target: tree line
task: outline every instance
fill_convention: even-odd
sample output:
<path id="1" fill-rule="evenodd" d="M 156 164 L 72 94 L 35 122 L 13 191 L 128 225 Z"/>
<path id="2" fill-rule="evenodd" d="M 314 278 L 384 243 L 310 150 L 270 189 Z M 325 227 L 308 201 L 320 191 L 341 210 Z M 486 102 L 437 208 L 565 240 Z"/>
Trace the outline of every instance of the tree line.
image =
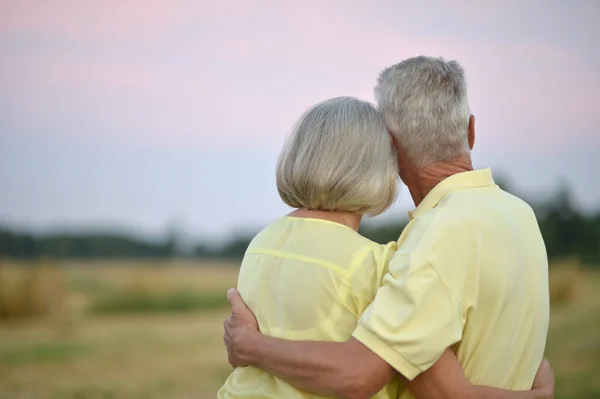
<path id="1" fill-rule="evenodd" d="M 162 240 L 151 240 L 120 233 L 62 233 L 42 234 L 20 233 L 8 228 L 0 228 L 0 257 L 19 258 L 76 258 L 80 259 L 101 258 L 173 258 L 178 257 L 207 258 L 231 258 L 238 259 L 242 257 L 252 237 L 251 235 L 234 237 L 221 246 L 198 244 L 182 252 L 177 235 L 172 235 Z M 582 212 L 576 205 L 569 189 L 564 185 L 555 194 L 545 201 L 533 205 L 546 245 L 549 258 L 578 257 L 584 264 L 600 266 L 600 209 L 590 213 Z M 384 243 L 397 239 L 408 221 L 404 220 L 380 225 L 361 226 L 360 233 L 377 242 Z"/>

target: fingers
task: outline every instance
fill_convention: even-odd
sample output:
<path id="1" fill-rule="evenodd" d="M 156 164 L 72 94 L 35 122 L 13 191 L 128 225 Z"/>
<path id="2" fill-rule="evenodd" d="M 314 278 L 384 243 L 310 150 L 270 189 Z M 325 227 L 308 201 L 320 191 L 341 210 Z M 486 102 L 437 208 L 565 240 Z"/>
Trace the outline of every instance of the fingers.
<path id="1" fill-rule="evenodd" d="M 537 372 L 534 379 L 533 388 L 537 389 L 541 388 L 545 390 L 548 397 L 553 397 L 554 391 L 554 373 L 547 359 L 543 359 L 541 362 Z"/>
<path id="2" fill-rule="evenodd" d="M 247 306 L 236 289 L 231 288 L 227 290 L 227 299 L 231 306 L 232 313 L 226 319 L 223 324 L 224 331 L 223 340 L 227 350 L 229 364 L 233 367 L 242 367 L 246 365 L 243 361 L 244 346 L 247 346 L 248 331 L 259 331 L 259 327 L 255 317 L 251 310 Z"/>
<path id="3" fill-rule="evenodd" d="M 230 338 L 230 333 L 229 329 L 230 329 L 231 316 L 228 316 L 225 320 L 223 324 L 224 332 L 224 339 L 227 340 Z"/>
<path id="4" fill-rule="evenodd" d="M 549 364 L 548 360 L 545 358 L 543 358 L 538 368 L 538 373 L 542 372 L 545 369 L 550 367 Z"/>
<path id="5" fill-rule="evenodd" d="M 553 371 L 548 360 L 544 357 L 538 369 L 538 373 L 537 374 L 554 377 L 553 376 Z"/>
<path id="6" fill-rule="evenodd" d="M 231 343 L 232 338 L 229 330 L 232 316 L 228 316 L 223 324 L 224 330 L 223 341 L 227 351 L 228 362 L 230 366 L 235 369 L 238 366 L 235 364 L 232 346 L 232 341 Z"/>
<path id="7" fill-rule="evenodd" d="M 231 303 L 230 298 L 231 295 L 236 292 L 236 289 L 232 288 L 228 288 L 230 289 L 227 289 L 227 298 L 230 303 Z"/>
<path id="8" fill-rule="evenodd" d="M 246 312 L 250 312 L 250 311 L 237 290 L 233 288 L 227 289 L 227 298 L 232 308 L 232 313 L 237 314 Z"/>
<path id="9" fill-rule="evenodd" d="M 542 365 L 543 367 L 551 370 L 551 367 L 549 362 L 545 357 L 542 361 Z"/>

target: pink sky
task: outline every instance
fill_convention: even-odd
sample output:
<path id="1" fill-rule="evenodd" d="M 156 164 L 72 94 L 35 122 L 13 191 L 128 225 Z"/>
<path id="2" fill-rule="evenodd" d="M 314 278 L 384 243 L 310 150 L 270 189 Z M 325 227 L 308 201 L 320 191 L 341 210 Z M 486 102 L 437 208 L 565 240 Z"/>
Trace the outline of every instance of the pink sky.
<path id="1" fill-rule="evenodd" d="M 197 172 L 202 178 L 246 184 L 241 179 L 256 179 L 256 199 L 265 198 L 261 190 L 272 189 L 271 163 L 293 122 L 311 104 L 333 96 L 352 95 L 370 100 L 376 76 L 383 68 L 411 56 L 426 54 L 458 60 L 465 67 L 469 83 L 471 106 L 477 118 L 477 149 L 481 157 L 502 160 L 504 155 L 550 159 L 558 152 L 577 159 L 579 152 L 600 147 L 597 108 L 600 101 L 600 51 L 598 46 L 600 2 L 527 1 L 470 2 L 449 0 L 405 5 L 395 1 L 269 2 L 243 1 L 77 1 L 57 0 L 0 2 L 0 131 L 2 167 L 0 182 L 12 189 L 0 218 L 27 224 L 127 219 L 129 224 L 154 227 L 175 214 L 199 222 L 212 217 L 200 209 L 181 209 L 166 200 L 136 214 L 116 203 L 105 209 L 91 197 L 93 189 L 84 185 L 63 195 L 54 188 L 73 178 L 73 153 L 90 146 L 107 152 L 99 155 L 98 163 L 107 165 L 99 180 L 118 181 L 120 175 L 108 165 L 113 148 L 132 149 L 124 159 L 137 164 L 153 154 L 160 158 L 169 151 L 196 151 L 200 158 L 209 153 L 221 160 L 250 147 L 267 167 L 249 177 L 225 170 L 216 178 Z M 54 202 L 40 207 L 34 200 L 24 201 L 34 191 L 20 181 L 37 177 Z M 116 196 L 153 195 L 162 182 L 150 180 L 144 187 L 119 186 Z M 233 188 L 223 188 L 225 192 L 209 194 L 208 203 L 220 204 L 219 198 L 234 196 Z M 147 166 L 156 175 L 168 177 L 169 164 Z M 275 193 L 269 193 L 266 208 L 282 211 Z M 40 159 L 48 159 L 52 172 L 33 172 Z M 242 211 L 228 216 L 227 227 L 246 220 Z M 260 223 L 272 215 L 266 211 L 251 222 Z M 34 143 L 46 143 L 44 148 L 31 149 Z M 79 207 L 67 206 L 74 196 Z M 222 226 L 216 218 L 209 226 Z M 600 194 L 600 188 L 583 196 Z M 208 165 L 200 163 L 193 166 L 202 169 Z M 105 190 L 117 189 L 107 183 Z"/>

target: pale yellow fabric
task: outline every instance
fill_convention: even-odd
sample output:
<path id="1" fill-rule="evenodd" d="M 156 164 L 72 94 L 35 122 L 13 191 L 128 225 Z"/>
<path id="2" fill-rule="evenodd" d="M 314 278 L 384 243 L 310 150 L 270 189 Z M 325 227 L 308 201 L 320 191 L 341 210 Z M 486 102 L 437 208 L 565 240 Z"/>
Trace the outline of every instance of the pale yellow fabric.
<path id="1" fill-rule="evenodd" d="M 389 270 L 373 302 L 363 314 L 353 335 L 410 380 L 434 364 L 446 348 L 454 346 L 467 377 L 472 383 L 514 389 L 529 389 L 543 356 L 549 319 L 548 265 L 545 248 L 534 213 L 527 204 L 494 184 L 490 169 L 455 174 L 437 185 L 411 215 L 411 220 L 399 239 L 398 248 L 389 265 Z M 402 397 L 411 397 L 407 391 Z"/>
<path id="2" fill-rule="evenodd" d="M 372 301 L 386 271 L 386 266 L 397 244 L 380 245 L 365 238 L 346 226 L 318 219 L 283 217 L 267 227 L 253 239 L 244 257 L 239 275 L 238 288 L 243 298 L 256 316 L 262 332 L 269 336 L 295 340 L 346 341 L 350 339 L 360 315 Z M 317 398 L 317 396 L 306 393 L 259 369 L 252 367 L 236 368 L 219 392 L 218 398 Z M 399 392 L 395 381 L 383 389 L 375 398 L 395 398 Z"/>

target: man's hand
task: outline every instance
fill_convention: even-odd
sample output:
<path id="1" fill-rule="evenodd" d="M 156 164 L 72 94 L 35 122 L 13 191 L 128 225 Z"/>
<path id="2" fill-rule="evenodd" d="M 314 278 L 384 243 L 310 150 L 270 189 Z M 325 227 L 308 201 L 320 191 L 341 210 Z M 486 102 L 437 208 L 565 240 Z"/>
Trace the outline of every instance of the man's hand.
<path id="1" fill-rule="evenodd" d="M 554 373 L 550 366 L 549 362 L 545 359 L 543 359 L 539 367 L 535 377 L 532 389 L 538 393 L 540 399 L 554 399 L 554 387 L 555 381 Z"/>
<path id="2" fill-rule="evenodd" d="M 247 365 L 245 353 L 252 348 L 253 343 L 253 339 L 260 335 L 258 323 L 254 315 L 242 299 L 238 291 L 230 287 L 227 292 L 228 301 L 231 306 L 232 314 L 225 319 L 224 326 L 224 341 L 227 351 L 229 364 L 234 367 L 243 366 Z"/>

